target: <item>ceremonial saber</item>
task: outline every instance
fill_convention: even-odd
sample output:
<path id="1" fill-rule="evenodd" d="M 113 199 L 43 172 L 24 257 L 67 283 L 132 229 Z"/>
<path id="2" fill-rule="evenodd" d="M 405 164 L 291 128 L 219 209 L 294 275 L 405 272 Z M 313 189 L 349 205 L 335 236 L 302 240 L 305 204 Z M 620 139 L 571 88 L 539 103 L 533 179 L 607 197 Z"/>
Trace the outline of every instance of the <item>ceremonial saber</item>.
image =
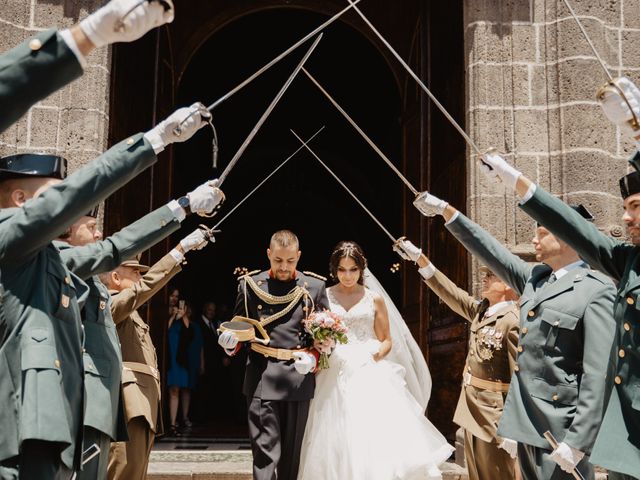
<path id="1" fill-rule="evenodd" d="M 235 165 L 248 146 L 279 101 L 293 81 L 322 38 L 323 34 L 321 33 L 316 39 L 294 70 L 271 103 L 262 115 L 220 176 L 218 186 L 222 184 L 231 170 Z"/>
<path id="2" fill-rule="evenodd" d="M 547 440 L 554 450 L 557 449 L 559 444 L 553 435 L 550 431 L 546 431 L 543 435 Z M 585 480 L 584 476 L 581 473 L 577 468 L 578 467 L 574 467 L 573 471 L 571 472 L 575 479 L 578 480 Z"/>
<path id="3" fill-rule="evenodd" d="M 302 147 L 307 149 L 316 159 L 333 177 L 352 197 L 364 210 L 394 243 L 396 242 L 396 239 L 372 213 L 357 197 L 341 180 L 316 154 L 302 139 L 293 129 L 290 129 L 294 136 L 303 144 Z"/>
<path id="4" fill-rule="evenodd" d="M 211 229 L 206 228 L 213 233 L 229 216 L 247 200 L 265 183 L 278 171 L 292 158 L 300 151 L 307 146 L 307 144 L 313 140 L 318 134 L 324 130 L 325 126 L 322 126 L 319 130 L 314 133 L 306 142 L 302 142 L 303 144 L 289 156 L 275 169 L 252 190 L 239 202 Z"/>
<path id="5" fill-rule="evenodd" d="M 483 154 L 473 140 L 469 136 L 448 112 L 411 68 L 390 44 L 359 9 L 356 5 L 358 1 L 348 0 L 350 4 L 366 24 L 402 65 L 404 68 L 414 79 L 447 119 L 462 136 L 468 144 L 475 150 L 478 155 L 482 156 Z"/>
<path id="6" fill-rule="evenodd" d="M 302 70 L 311 81 L 325 96 L 332 104 L 345 118 L 356 130 L 374 150 L 387 164 L 394 172 L 412 192 L 416 197 L 419 193 L 402 173 L 397 168 L 393 163 L 370 138 L 338 103 L 307 70 L 303 66 Z"/>

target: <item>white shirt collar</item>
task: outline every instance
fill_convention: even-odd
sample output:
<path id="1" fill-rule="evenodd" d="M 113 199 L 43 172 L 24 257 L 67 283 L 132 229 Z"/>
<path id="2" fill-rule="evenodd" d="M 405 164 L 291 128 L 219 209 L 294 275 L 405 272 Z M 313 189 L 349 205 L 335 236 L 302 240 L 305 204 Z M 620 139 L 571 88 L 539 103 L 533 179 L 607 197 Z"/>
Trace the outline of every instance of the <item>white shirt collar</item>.
<path id="1" fill-rule="evenodd" d="M 210 328 L 212 323 L 206 316 L 202 315 L 202 318 L 206 325 Z"/>
<path id="2" fill-rule="evenodd" d="M 485 312 L 485 316 L 488 317 L 494 315 L 495 313 L 508 305 L 511 305 L 515 303 L 514 301 L 503 301 L 488 307 L 486 311 Z"/>
<path id="3" fill-rule="evenodd" d="M 553 272 L 554 275 L 555 273 L 556 280 L 560 279 L 570 271 L 576 268 L 580 267 L 584 264 L 583 260 L 579 260 L 575 262 L 574 262 L 559 269 Z"/>

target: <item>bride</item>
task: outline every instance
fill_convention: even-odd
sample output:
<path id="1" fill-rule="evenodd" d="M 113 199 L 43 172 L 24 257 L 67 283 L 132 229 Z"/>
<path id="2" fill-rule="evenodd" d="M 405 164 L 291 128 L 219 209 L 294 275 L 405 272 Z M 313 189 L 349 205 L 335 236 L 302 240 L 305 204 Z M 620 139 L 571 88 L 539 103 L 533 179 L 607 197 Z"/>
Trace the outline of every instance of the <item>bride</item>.
<path id="1" fill-rule="evenodd" d="M 337 346 L 329 360 L 330 367 L 317 375 L 315 396 L 312 402 L 302 447 L 299 480 L 433 480 L 442 478 L 438 465 L 448 459 L 453 450 L 442 435 L 424 416 L 431 389 L 430 375 L 422 354 L 397 310 L 382 287 L 367 269 L 367 262 L 361 247 L 354 242 L 343 242 L 336 246 L 330 258 L 331 276 L 339 282 L 327 290 L 331 310 L 341 316 L 349 330 L 347 344 Z"/>

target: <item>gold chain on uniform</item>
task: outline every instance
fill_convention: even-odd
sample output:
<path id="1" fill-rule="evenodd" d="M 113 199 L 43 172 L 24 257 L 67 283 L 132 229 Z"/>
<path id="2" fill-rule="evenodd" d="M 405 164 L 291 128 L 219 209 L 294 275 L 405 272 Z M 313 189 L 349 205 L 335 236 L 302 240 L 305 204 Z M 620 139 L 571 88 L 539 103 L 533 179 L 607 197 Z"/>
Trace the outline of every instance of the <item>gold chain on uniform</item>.
<path id="1" fill-rule="evenodd" d="M 291 311 L 304 295 L 308 295 L 308 291 L 305 289 L 299 286 L 294 287 L 290 292 L 283 296 L 276 296 L 262 290 L 251 277 L 246 277 L 245 282 L 260 299 L 266 303 L 272 305 L 279 305 L 288 303 L 287 307 L 275 314 L 260 320 L 260 325 L 265 326 L 282 317 Z"/>

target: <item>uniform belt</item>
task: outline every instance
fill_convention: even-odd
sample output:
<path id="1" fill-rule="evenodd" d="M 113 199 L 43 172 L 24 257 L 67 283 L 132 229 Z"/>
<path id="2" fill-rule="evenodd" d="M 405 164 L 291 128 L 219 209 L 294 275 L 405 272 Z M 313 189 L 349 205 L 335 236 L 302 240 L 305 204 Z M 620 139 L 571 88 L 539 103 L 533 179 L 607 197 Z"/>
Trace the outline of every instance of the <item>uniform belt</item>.
<path id="1" fill-rule="evenodd" d="M 252 350 L 267 357 L 276 358 L 274 359 L 287 361 L 289 360 L 293 360 L 293 353 L 301 350 L 292 350 L 276 348 L 269 347 L 258 343 L 251 343 L 250 346 Z"/>
<path id="2" fill-rule="evenodd" d="M 142 363 L 134 362 L 123 362 L 123 369 L 132 371 L 152 376 L 160 383 L 160 374 L 158 369 L 154 367 Z"/>
<path id="3" fill-rule="evenodd" d="M 505 393 L 509 390 L 509 383 L 492 381 L 481 379 L 472 375 L 466 371 L 463 375 L 463 381 L 464 385 L 470 385 L 480 389 L 496 392 L 500 392 Z"/>

